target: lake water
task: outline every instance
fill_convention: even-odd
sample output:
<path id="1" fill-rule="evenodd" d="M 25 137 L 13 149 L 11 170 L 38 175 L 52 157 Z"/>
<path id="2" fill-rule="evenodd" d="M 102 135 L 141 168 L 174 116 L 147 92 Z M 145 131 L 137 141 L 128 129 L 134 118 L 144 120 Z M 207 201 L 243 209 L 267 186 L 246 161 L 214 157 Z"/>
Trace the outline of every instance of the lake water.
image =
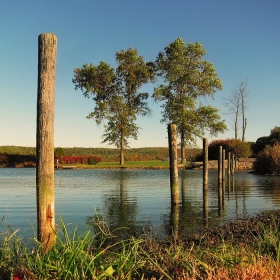
<path id="1" fill-rule="evenodd" d="M 56 224 L 60 215 L 66 224 L 83 229 L 86 224 L 95 224 L 97 219 L 104 220 L 111 229 L 127 227 L 133 232 L 147 232 L 151 230 L 161 236 L 167 236 L 170 232 L 170 225 L 180 234 L 188 234 L 196 232 L 204 225 L 212 226 L 217 225 L 222 225 L 226 220 L 244 218 L 264 210 L 276 209 L 280 207 L 280 177 L 255 175 L 242 171 L 237 171 L 233 179 L 225 181 L 223 196 L 219 198 L 217 171 L 209 171 L 209 190 L 203 200 L 202 171 L 180 170 L 179 175 L 181 202 L 178 208 L 172 209 L 170 201 L 170 193 L 169 170 L 55 170 L 55 200 Z M 36 233 L 36 169 L 30 168 L 0 168 L 0 215 L 5 218 L 0 227 L 0 232 L 4 232 L 9 222 L 13 230 L 19 229 L 22 236 L 34 236 L 32 226 Z"/>

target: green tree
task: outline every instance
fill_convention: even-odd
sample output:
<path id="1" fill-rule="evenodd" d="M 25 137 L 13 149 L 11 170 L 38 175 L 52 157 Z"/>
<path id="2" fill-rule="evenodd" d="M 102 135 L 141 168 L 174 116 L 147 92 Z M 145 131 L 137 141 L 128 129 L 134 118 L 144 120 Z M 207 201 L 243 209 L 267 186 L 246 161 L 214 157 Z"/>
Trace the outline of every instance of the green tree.
<path id="1" fill-rule="evenodd" d="M 105 122 L 104 126 L 103 143 L 108 142 L 110 145 L 115 144 L 120 150 L 120 164 L 124 165 L 124 155 L 125 147 L 127 147 L 129 138 L 137 139 L 139 128 L 136 123 L 137 116 L 144 116 L 150 113 L 147 101 L 148 93 L 140 93 L 138 92 L 142 85 L 154 80 L 154 76 L 152 67 L 144 61 L 143 57 L 138 55 L 138 51 L 134 49 L 130 48 L 126 51 L 123 50 L 116 53 L 116 69 L 111 68 L 110 65 L 102 61 L 96 66 L 92 64 L 86 64 L 81 68 L 74 69 L 74 79 L 72 80 L 75 85 L 75 89 L 81 89 L 85 98 L 92 98 L 95 103 L 94 111 L 89 114 L 87 118 L 95 118 L 97 124 Z"/>
<path id="2" fill-rule="evenodd" d="M 65 153 L 63 148 L 58 147 L 54 149 L 54 154 L 56 157 L 65 156 Z"/>
<path id="3" fill-rule="evenodd" d="M 224 120 L 220 120 L 219 110 L 211 106 L 204 106 L 201 102 L 200 98 L 209 96 L 213 98 L 215 92 L 222 89 L 222 82 L 217 76 L 216 71 L 212 63 L 201 59 L 207 52 L 200 43 L 190 44 L 186 45 L 183 39 L 179 38 L 171 43 L 161 52 L 158 55 L 154 65 L 155 70 L 158 76 L 162 78 L 164 83 L 154 89 L 153 98 L 157 101 L 161 101 L 165 102 L 160 106 L 163 108 L 162 115 L 163 113 L 162 123 L 176 123 L 181 144 L 181 161 L 185 164 L 185 147 L 188 142 L 194 142 L 197 137 L 203 137 L 205 129 L 214 135 L 227 129 Z"/>
<path id="4" fill-rule="evenodd" d="M 274 146 L 280 143 L 280 127 L 276 126 L 270 131 L 270 135 L 269 136 L 265 136 L 258 138 L 254 144 L 252 146 L 253 151 L 255 155 L 256 157 L 260 151 L 261 153 L 265 148 L 267 146 Z"/>

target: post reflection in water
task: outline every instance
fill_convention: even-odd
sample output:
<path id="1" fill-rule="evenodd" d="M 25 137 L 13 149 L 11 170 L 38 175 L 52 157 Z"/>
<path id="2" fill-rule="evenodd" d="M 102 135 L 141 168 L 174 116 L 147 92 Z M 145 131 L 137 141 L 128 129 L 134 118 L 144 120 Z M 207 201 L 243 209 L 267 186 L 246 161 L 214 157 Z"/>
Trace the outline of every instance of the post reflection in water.
<path id="1" fill-rule="evenodd" d="M 207 227 L 208 227 L 208 218 L 209 220 L 208 211 L 208 190 L 203 190 L 203 214 L 204 226 Z"/>
<path id="2" fill-rule="evenodd" d="M 222 217 L 223 201 L 222 183 L 218 183 L 218 216 L 221 217 Z"/>
<path id="3" fill-rule="evenodd" d="M 208 192 L 203 192 L 203 170 L 179 170 L 179 180 L 181 192 L 179 208 L 172 208 L 170 201 L 170 183 L 168 170 L 55 170 L 56 191 L 56 213 L 63 219 L 64 223 L 83 229 L 86 222 L 92 224 L 97 229 L 103 230 L 107 234 L 117 234 L 154 232 L 161 236 L 169 236 L 170 232 L 177 236 L 194 234 L 199 232 L 203 226 L 214 227 L 222 224 L 230 219 L 246 218 L 263 210 L 271 210 L 280 208 L 280 176 L 273 176 L 252 175 L 246 171 L 236 171 L 234 178 L 230 176 L 226 180 L 226 185 L 222 187 L 222 195 L 219 195 L 219 187 L 217 183 L 217 170 L 209 170 Z M 32 230 L 26 231 L 31 224 L 36 227 L 35 186 L 35 169 L 0 168 L 0 188 L 1 192 L 0 201 L 0 210 L 14 230 L 19 228 L 25 237 L 32 236 Z"/>
<path id="4" fill-rule="evenodd" d="M 103 216 L 98 215 L 98 220 L 104 222 L 108 223 L 111 232 L 120 237 L 124 236 L 127 234 L 135 234 L 139 229 L 136 225 L 136 216 L 138 212 L 137 200 L 136 197 L 129 197 L 126 188 L 126 183 L 127 177 L 126 171 L 120 170 L 122 171 L 113 173 L 114 179 L 119 181 L 118 187 L 117 187 L 108 194 L 104 195 L 103 200 L 104 208 L 103 212 Z M 94 217 L 90 217 L 88 223 L 92 221 L 96 222 L 97 218 L 96 215 Z M 100 230 L 98 226 L 96 230 Z M 99 226 L 98 223 L 95 225 Z"/>
<path id="5" fill-rule="evenodd" d="M 179 235 L 179 213 L 180 211 L 179 204 L 173 204 L 171 207 L 171 212 L 170 229 L 170 233 L 173 237 L 174 239 L 178 239 Z"/>
<path id="6" fill-rule="evenodd" d="M 166 179 L 166 186 L 163 182 L 162 190 L 166 188 L 167 198 L 166 213 L 161 212 L 160 216 L 162 227 L 156 229 L 154 225 L 154 220 L 141 220 L 139 212 L 143 209 L 141 198 L 138 203 L 137 195 L 132 188 L 138 188 L 138 183 L 133 183 L 138 180 L 143 180 L 140 173 L 133 171 L 123 170 L 121 171 L 111 172 L 110 179 L 114 183 L 109 192 L 104 193 L 102 197 L 103 203 L 103 210 L 98 218 L 107 223 L 112 233 L 123 236 L 127 233 L 131 234 L 138 233 L 143 233 L 147 234 L 159 230 L 161 236 L 172 236 L 176 239 L 183 235 L 187 235 L 197 233 L 202 226 L 209 227 L 220 225 L 228 219 L 248 217 L 247 216 L 253 212 L 248 211 L 247 198 L 251 196 L 251 188 L 258 192 L 261 190 L 252 186 L 257 185 L 266 185 L 266 182 L 259 182 L 258 177 L 244 172 L 237 172 L 234 177 L 230 175 L 221 184 L 217 184 L 216 171 L 211 171 L 208 191 L 202 189 L 203 179 L 202 172 L 198 171 L 179 170 L 180 193 L 181 201 L 179 205 L 171 205 L 169 197 L 169 183 Z M 273 191 L 274 197 L 280 207 L 280 191 L 279 191 L 280 181 L 275 183 L 270 187 L 265 187 L 261 188 L 262 192 L 268 193 Z M 147 200 L 145 207 L 150 207 L 155 209 L 159 206 L 148 204 Z M 154 199 L 147 194 L 148 201 L 154 201 Z M 95 221 L 96 224 L 97 217 L 91 217 L 91 221 Z M 156 198 L 158 193 L 150 192 Z M 104 224 L 101 223 L 105 232 Z M 114 232 L 115 228 L 119 231 Z"/>

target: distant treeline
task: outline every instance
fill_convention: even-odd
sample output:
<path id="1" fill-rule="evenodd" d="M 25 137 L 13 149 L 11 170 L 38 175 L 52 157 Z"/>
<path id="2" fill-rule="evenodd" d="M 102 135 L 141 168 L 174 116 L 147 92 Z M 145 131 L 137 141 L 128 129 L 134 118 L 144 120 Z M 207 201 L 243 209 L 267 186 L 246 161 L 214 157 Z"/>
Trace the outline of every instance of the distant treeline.
<path id="1" fill-rule="evenodd" d="M 111 148 L 84 148 L 80 147 L 66 148 L 61 148 L 57 147 L 59 148 L 55 148 L 55 156 L 95 156 L 100 157 L 102 162 L 106 162 L 119 161 L 119 150 Z M 168 159 L 168 147 L 149 147 L 147 148 L 132 148 L 126 150 L 125 159 L 127 161 L 136 161 L 157 160 Z M 27 156 L 36 156 L 36 147 L 7 146 L 0 146 L 0 155 Z M 186 151 L 187 160 L 192 160 L 203 151 L 201 149 L 193 148 L 187 148 Z"/>
<path id="2" fill-rule="evenodd" d="M 21 154 L 23 155 L 15 154 L 4 154 L 0 153 L 0 166 L 5 167 L 35 167 L 36 165 L 36 157 L 35 155 L 31 155 Z"/>

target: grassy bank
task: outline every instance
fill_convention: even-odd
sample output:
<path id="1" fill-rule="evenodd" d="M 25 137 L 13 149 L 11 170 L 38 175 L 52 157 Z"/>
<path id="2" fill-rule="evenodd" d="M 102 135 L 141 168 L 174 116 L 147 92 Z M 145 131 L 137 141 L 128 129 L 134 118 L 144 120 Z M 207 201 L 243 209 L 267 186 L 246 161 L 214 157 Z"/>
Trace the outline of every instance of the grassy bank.
<path id="1" fill-rule="evenodd" d="M 0 224 L 7 230 L 1 232 L 0 259 L 0 279 L 120 279 L 147 279 L 151 280 L 166 279 L 180 280 L 187 279 L 256 279 L 276 280 L 280 278 L 279 262 L 280 258 L 280 245 L 279 241 L 280 211 L 266 211 L 251 219 L 234 221 L 229 223 L 223 227 L 212 229 L 203 229 L 200 234 L 190 237 L 182 237 L 176 240 L 172 238 L 158 240 L 154 234 L 142 234 L 136 237 L 129 236 L 121 239 L 117 238 L 116 232 L 111 232 L 102 221 L 97 221 L 94 229 L 100 229 L 94 232 L 92 227 L 85 228 L 82 233 L 69 233 L 65 224 L 61 221 L 58 228 L 57 243 L 49 252 L 43 253 L 41 244 L 32 238 L 29 244 L 24 244 L 21 238 L 7 225 Z"/>

